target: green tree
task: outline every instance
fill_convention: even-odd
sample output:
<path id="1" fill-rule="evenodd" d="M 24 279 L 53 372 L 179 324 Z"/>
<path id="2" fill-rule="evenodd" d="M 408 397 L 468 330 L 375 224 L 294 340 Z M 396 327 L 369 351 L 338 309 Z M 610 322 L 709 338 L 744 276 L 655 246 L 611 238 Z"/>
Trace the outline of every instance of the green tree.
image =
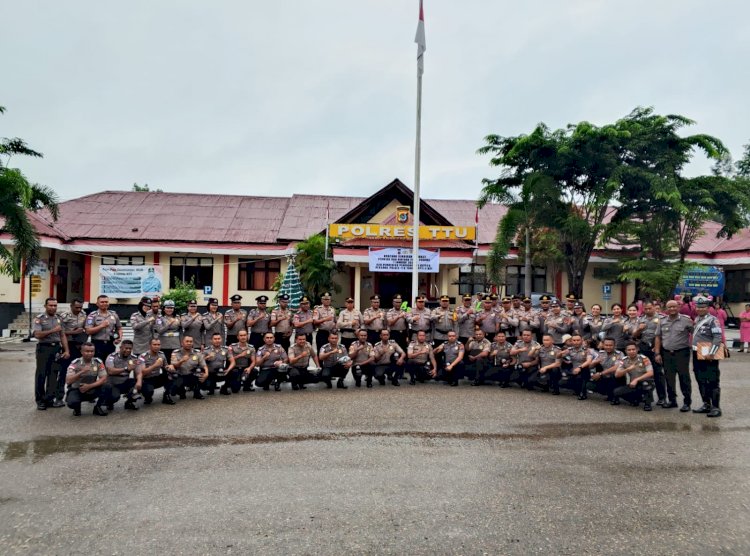
<path id="1" fill-rule="evenodd" d="M 41 247 L 38 236 L 28 216 L 27 211 L 38 211 L 46 208 L 55 221 L 59 215 L 58 199 L 54 191 L 46 186 L 30 183 L 19 169 L 9 167 L 9 162 L 12 156 L 17 155 L 36 157 L 42 157 L 42 154 L 28 147 L 21 138 L 2 138 L 0 142 L 0 218 L 2 222 L 0 232 L 9 233 L 13 238 L 13 247 L 11 251 L 0 244 L 0 273 L 8 274 L 16 276 L 20 275 L 21 264 L 24 259 L 28 268 L 37 261 Z M 5 108 L 0 105 L 0 114 L 5 113 Z"/>
<path id="2" fill-rule="evenodd" d="M 313 302 L 318 303 L 323 293 L 339 291 L 340 287 L 333 281 L 338 269 L 336 263 L 327 257 L 325 246 L 325 238 L 320 235 L 314 235 L 296 245 L 297 252 L 296 263 L 300 276 L 300 280 L 304 291 L 307 296 L 312 298 Z"/>
<path id="3" fill-rule="evenodd" d="M 750 143 L 744 145 L 744 149 L 742 158 L 736 162 L 736 175 L 742 178 L 750 179 Z"/>
<path id="4" fill-rule="evenodd" d="M 132 191 L 139 192 L 151 192 L 150 187 L 147 183 L 143 185 L 139 185 L 136 181 L 136 183 L 134 183 L 132 187 Z M 164 191 L 161 189 L 156 189 L 155 188 L 154 192 L 160 193 Z"/>
<path id="5" fill-rule="evenodd" d="M 175 286 L 172 288 L 163 296 L 162 301 L 171 300 L 175 302 L 175 314 L 186 313 L 188 302 L 195 299 L 195 292 L 196 288 L 194 278 L 192 278 L 188 281 L 183 281 L 179 279 L 175 279 Z"/>

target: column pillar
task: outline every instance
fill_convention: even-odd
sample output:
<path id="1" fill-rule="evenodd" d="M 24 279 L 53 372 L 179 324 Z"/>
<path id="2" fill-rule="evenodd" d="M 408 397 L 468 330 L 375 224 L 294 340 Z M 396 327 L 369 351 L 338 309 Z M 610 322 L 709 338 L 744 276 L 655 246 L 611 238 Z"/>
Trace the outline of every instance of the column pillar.
<path id="1" fill-rule="evenodd" d="M 353 295 L 354 303 L 354 307 L 361 310 L 360 304 L 361 298 L 361 280 L 362 276 L 361 267 L 359 263 L 355 263 L 356 265 L 354 268 L 354 291 Z"/>

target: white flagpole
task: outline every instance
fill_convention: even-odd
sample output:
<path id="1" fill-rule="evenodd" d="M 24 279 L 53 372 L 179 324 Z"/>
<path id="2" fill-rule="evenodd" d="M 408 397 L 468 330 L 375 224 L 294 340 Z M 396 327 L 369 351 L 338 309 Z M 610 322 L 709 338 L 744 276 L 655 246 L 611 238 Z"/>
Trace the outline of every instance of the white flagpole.
<path id="1" fill-rule="evenodd" d="M 415 306 L 415 301 L 419 293 L 418 289 L 419 241 L 420 201 L 421 143 L 421 119 L 422 97 L 423 56 L 426 49 L 424 25 L 424 16 L 422 0 L 420 1 L 419 21 L 415 41 L 418 45 L 417 90 L 416 139 L 415 152 L 414 202 L 413 213 L 413 238 L 412 261 L 412 306 Z"/>

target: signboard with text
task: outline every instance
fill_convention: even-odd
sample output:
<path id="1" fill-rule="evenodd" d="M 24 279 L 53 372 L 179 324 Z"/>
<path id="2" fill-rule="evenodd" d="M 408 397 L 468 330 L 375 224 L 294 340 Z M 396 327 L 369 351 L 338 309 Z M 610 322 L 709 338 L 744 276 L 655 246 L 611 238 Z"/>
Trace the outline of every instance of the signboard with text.
<path id="1" fill-rule="evenodd" d="M 161 266 L 131 265 L 103 265 L 99 267 L 100 285 L 100 294 L 126 298 L 133 298 L 145 295 L 161 294 L 163 286 Z"/>
<path id="2" fill-rule="evenodd" d="M 352 224 L 329 224 L 329 236 L 345 239 L 361 238 L 370 239 L 408 239 L 413 238 L 413 227 L 409 225 Z M 459 240 L 474 241 L 476 237 L 476 228 L 469 226 L 424 226 L 419 226 L 419 238 L 427 240 Z"/>
<path id="3" fill-rule="evenodd" d="M 398 248 L 370 248 L 369 253 L 369 270 L 372 272 L 412 272 L 412 249 Z M 419 254 L 418 270 L 422 273 L 435 273 L 439 272 L 439 251 L 424 250 L 420 249 Z"/>
<path id="4" fill-rule="evenodd" d="M 724 274 L 721 268 L 713 266 L 700 267 L 690 268 L 685 271 L 679 281 L 674 293 L 681 295 L 696 295 L 700 293 L 706 293 L 713 296 L 723 296 L 725 285 L 725 279 Z"/>

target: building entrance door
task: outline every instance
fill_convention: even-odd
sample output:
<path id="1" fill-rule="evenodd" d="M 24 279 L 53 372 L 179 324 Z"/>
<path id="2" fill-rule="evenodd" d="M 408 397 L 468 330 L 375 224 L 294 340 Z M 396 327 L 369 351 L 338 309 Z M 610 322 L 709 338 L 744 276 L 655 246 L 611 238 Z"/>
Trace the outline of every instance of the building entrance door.
<path id="1" fill-rule="evenodd" d="M 391 301 L 394 295 L 400 294 L 404 301 L 409 301 L 411 297 L 411 274 L 407 273 L 383 273 L 379 272 L 374 274 L 374 287 L 375 291 L 381 298 L 381 306 L 387 309 L 391 308 Z"/>

